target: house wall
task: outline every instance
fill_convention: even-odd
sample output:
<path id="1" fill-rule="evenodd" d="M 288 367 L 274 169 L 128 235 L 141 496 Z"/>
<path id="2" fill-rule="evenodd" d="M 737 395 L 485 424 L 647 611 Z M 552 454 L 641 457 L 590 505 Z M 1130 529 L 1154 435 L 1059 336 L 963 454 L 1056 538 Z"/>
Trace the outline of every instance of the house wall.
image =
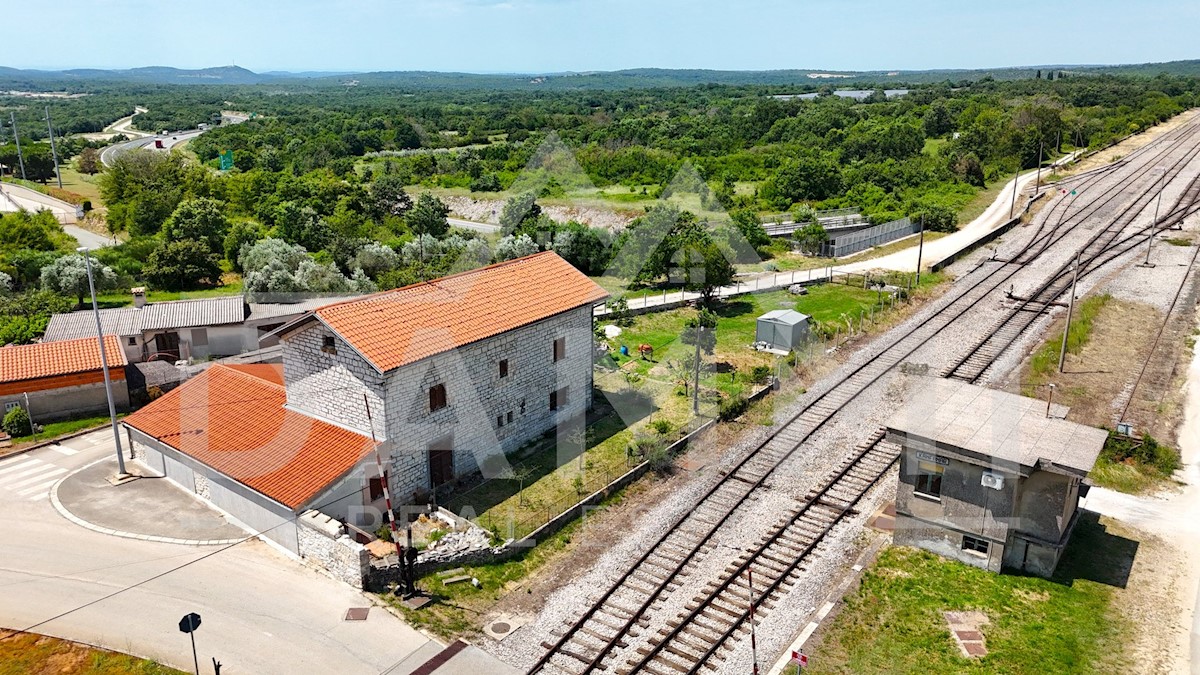
<path id="1" fill-rule="evenodd" d="M 985 467 L 969 463 L 922 440 L 889 433 L 890 440 L 903 446 L 896 500 L 897 519 L 894 540 L 897 544 L 921 547 L 962 562 L 1000 572 L 1017 499 L 1019 477 L 1008 467 Z M 945 461 L 940 499 L 929 498 L 916 492 L 918 452 Z M 961 549 L 964 533 L 990 541 L 988 556 Z M 984 470 L 1005 475 L 1004 489 L 996 490 L 980 485 Z"/>
<path id="2" fill-rule="evenodd" d="M 108 401 L 101 371 L 83 374 L 79 384 L 64 384 L 76 380 L 62 379 L 57 388 L 37 389 L 28 392 L 29 413 L 35 423 L 42 424 L 46 422 L 108 412 Z M 115 406 L 118 412 L 127 412 L 130 407 L 128 391 L 123 368 L 112 368 L 110 374 Z M 0 394 L 0 415 L 13 403 L 26 407 L 25 391 L 7 390 Z M 45 382 L 32 381 L 26 384 L 40 388 Z"/>
<path id="3" fill-rule="evenodd" d="M 1034 471 L 1022 484 L 1015 525 L 1015 530 L 1052 542 L 1058 542 L 1065 533 L 1077 507 L 1079 479 L 1045 471 Z"/>
<path id="4" fill-rule="evenodd" d="M 503 456 L 560 424 L 579 418 L 591 406 L 593 337 L 591 306 L 585 306 L 535 323 L 395 370 L 387 375 L 386 433 L 397 445 L 391 456 L 390 482 L 395 501 L 407 504 L 416 492 L 432 488 L 427 450 L 434 441 L 452 435 L 455 477 L 483 470 L 485 477 L 499 475 L 509 467 Z M 438 383 L 446 384 L 448 407 L 429 412 L 429 388 Z M 568 388 L 567 403 L 554 412 L 549 409 L 550 391 Z M 553 341 L 560 337 L 566 337 L 566 356 L 556 363 L 553 359 Z M 499 363 L 503 358 L 509 361 L 508 377 L 499 377 Z"/>
<path id="5" fill-rule="evenodd" d="M 295 410 L 368 435 L 371 431 L 363 398 L 366 392 L 375 424 L 375 434 L 379 440 L 386 440 L 388 432 L 386 421 L 387 410 L 384 404 L 384 376 L 326 326 L 319 322 L 314 322 L 285 336 L 283 343 L 283 361 L 288 407 Z M 336 353 L 322 352 L 323 340 L 326 336 L 335 337 Z"/>

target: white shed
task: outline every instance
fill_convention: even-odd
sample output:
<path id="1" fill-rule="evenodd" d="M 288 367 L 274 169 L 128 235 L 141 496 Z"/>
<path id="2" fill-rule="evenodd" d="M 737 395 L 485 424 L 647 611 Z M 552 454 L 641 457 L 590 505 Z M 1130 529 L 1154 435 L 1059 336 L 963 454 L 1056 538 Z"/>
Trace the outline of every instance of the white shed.
<path id="1" fill-rule="evenodd" d="M 772 349 L 790 351 L 803 345 L 808 338 L 809 328 L 809 316 L 792 310 L 779 309 L 769 312 L 757 318 L 756 333 L 756 342 L 765 343 Z"/>

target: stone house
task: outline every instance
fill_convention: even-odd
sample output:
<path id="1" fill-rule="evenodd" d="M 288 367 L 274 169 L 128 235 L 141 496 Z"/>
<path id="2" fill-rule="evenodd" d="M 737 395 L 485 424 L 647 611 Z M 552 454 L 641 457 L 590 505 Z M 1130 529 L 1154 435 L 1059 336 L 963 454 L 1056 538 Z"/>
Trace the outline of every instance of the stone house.
<path id="1" fill-rule="evenodd" d="M 99 345 L 93 324 L 92 337 L 56 342 L 0 347 L 0 418 L 15 407 L 25 407 L 36 424 L 90 414 L 108 413 L 108 408 Z M 130 407 L 126 380 L 126 359 L 116 335 L 104 335 L 105 349 L 116 410 L 124 412 Z"/>
<path id="2" fill-rule="evenodd" d="M 1052 575 L 1076 525 L 1081 495 L 1086 495 L 1086 479 L 1107 439 L 1106 431 L 1066 421 L 1067 407 L 949 379 L 919 378 L 906 406 L 886 425 L 888 438 L 902 447 L 896 501 L 895 544 L 920 547 L 995 572 L 1008 568 L 1048 577 Z"/>
<path id="3" fill-rule="evenodd" d="M 139 461 L 207 500 L 262 536 L 303 556 L 296 517 L 309 509 L 364 527 L 380 526 L 385 484 L 398 506 L 473 471 L 504 471 L 506 453 L 560 425 L 581 419 L 591 402 L 593 338 L 591 312 L 608 294 L 554 253 L 548 252 L 319 308 L 265 336 L 281 340 L 282 366 L 217 364 L 122 421 Z M 381 477 L 376 458 L 376 446 L 385 472 Z"/>
<path id="4" fill-rule="evenodd" d="M 280 329 L 289 409 L 375 437 L 383 443 L 389 458 L 388 482 L 397 500 L 406 502 L 474 471 L 503 472 L 504 455 L 572 418 L 581 417 L 590 406 L 592 393 L 593 307 L 609 294 L 553 252 L 545 252 L 428 282 L 323 307 Z"/>

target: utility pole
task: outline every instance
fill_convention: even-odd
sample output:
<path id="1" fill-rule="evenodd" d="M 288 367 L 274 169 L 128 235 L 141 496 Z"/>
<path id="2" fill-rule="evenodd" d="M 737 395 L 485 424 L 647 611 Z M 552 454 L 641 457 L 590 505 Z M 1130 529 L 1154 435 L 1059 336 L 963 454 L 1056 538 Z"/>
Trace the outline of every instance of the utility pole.
<path id="1" fill-rule="evenodd" d="M 1040 190 L 1040 174 L 1043 158 L 1043 142 L 1039 140 L 1039 156 L 1037 168 L 1037 172 L 1035 182 L 1035 190 L 1034 195 L 1036 196 L 1038 190 Z"/>
<path id="2" fill-rule="evenodd" d="M 920 232 L 918 254 L 916 269 L 916 283 L 918 287 L 919 285 L 922 266 L 923 250 L 924 235 L 925 229 L 924 222 L 925 218 L 922 214 L 920 221 Z"/>
<path id="3" fill-rule="evenodd" d="M 1020 162 L 1018 162 L 1018 166 L 1014 175 L 1012 199 L 1010 207 L 1010 220 L 1014 217 L 1016 196 L 1018 191 L 1018 184 L 1020 172 Z"/>
<path id="4" fill-rule="evenodd" d="M 699 317 L 697 320 L 697 329 L 694 336 L 695 340 L 695 357 L 694 372 L 693 395 L 693 414 L 698 416 L 699 412 L 698 394 L 699 396 L 699 381 L 701 357 L 700 347 L 700 343 L 704 328 L 699 322 Z"/>
<path id="5" fill-rule="evenodd" d="M 755 615 L 755 606 L 754 591 L 752 575 L 752 567 L 748 566 L 747 569 L 749 592 L 749 613 L 751 633 L 752 663 L 753 667 L 752 669 L 753 675 L 759 675 L 759 669 L 757 657 Z"/>
<path id="6" fill-rule="evenodd" d="M 1050 419 L 1050 413 L 1053 396 L 1056 386 L 1053 382 L 1047 385 L 1049 389 L 1046 412 L 1045 417 Z"/>
<path id="7" fill-rule="evenodd" d="M 1149 268 L 1154 267 L 1150 262 L 1151 247 L 1158 223 L 1159 213 L 1166 172 L 1165 168 L 1159 167 L 1160 174 L 1158 195 L 1156 201 L 1156 206 L 1153 220 L 1148 230 L 1147 241 L 1146 259 L 1141 266 Z"/>
<path id="8" fill-rule="evenodd" d="M 96 326 L 100 357 L 115 445 L 118 463 L 118 471 L 117 478 L 122 479 L 128 476 L 124 461 L 121 441 L 118 427 L 112 386 L 106 354 L 106 350 L 90 260 L 89 248 L 80 246 L 77 251 L 84 256 Z"/>
<path id="9" fill-rule="evenodd" d="M 54 163 L 58 187 L 59 189 L 63 188 L 58 158 L 56 150 L 56 146 L 53 134 L 51 119 L 48 106 L 45 106 L 45 112 L 48 130 L 52 151 L 52 155 Z"/>
<path id="10" fill-rule="evenodd" d="M 1069 330 L 1072 318 L 1080 264 L 1080 257 L 1077 255 L 1074 267 L 1073 276 L 1068 305 L 1068 309 L 1058 364 L 1058 372 L 1062 373 L 1063 371 L 1068 342 Z"/>
<path id="11" fill-rule="evenodd" d="M 10 123 L 13 132 L 15 145 L 17 150 L 22 180 L 26 180 L 26 175 L 22 152 L 20 144 L 18 131 L 15 120 L 15 113 L 10 110 Z"/>
<path id="12" fill-rule="evenodd" d="M 37 425 L 33 418 L 29 397 L 27 392 L 23 392 L 26 412 L 29 418 L 31 433 L 35 442 L 38 440 L 37 433 Z"/>

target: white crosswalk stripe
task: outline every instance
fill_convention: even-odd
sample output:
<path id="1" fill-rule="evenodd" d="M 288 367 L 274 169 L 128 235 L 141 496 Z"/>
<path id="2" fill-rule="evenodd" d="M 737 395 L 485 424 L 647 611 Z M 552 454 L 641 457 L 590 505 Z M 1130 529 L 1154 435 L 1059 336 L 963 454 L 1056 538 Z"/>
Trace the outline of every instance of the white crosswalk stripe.
<path id="1" fill-rule="evenodd" d="M 49 445 L 50 449 L 61 454 L 65 456 L 71 456 L 77 454 L 79 451 L 69 447 L 55 444 L 50 446 Z"/>
<path id="2" fill-rule="evenodd" d="M 7 462 L 0 462 L 0 491 L 14 493 L 20 498 L 36 501 L 49 497 L 49 490 L 68 470 L 53 463 L 32 457 L 12 458 Z M 67 456 L 75 453 L 61 453 Z"/>

